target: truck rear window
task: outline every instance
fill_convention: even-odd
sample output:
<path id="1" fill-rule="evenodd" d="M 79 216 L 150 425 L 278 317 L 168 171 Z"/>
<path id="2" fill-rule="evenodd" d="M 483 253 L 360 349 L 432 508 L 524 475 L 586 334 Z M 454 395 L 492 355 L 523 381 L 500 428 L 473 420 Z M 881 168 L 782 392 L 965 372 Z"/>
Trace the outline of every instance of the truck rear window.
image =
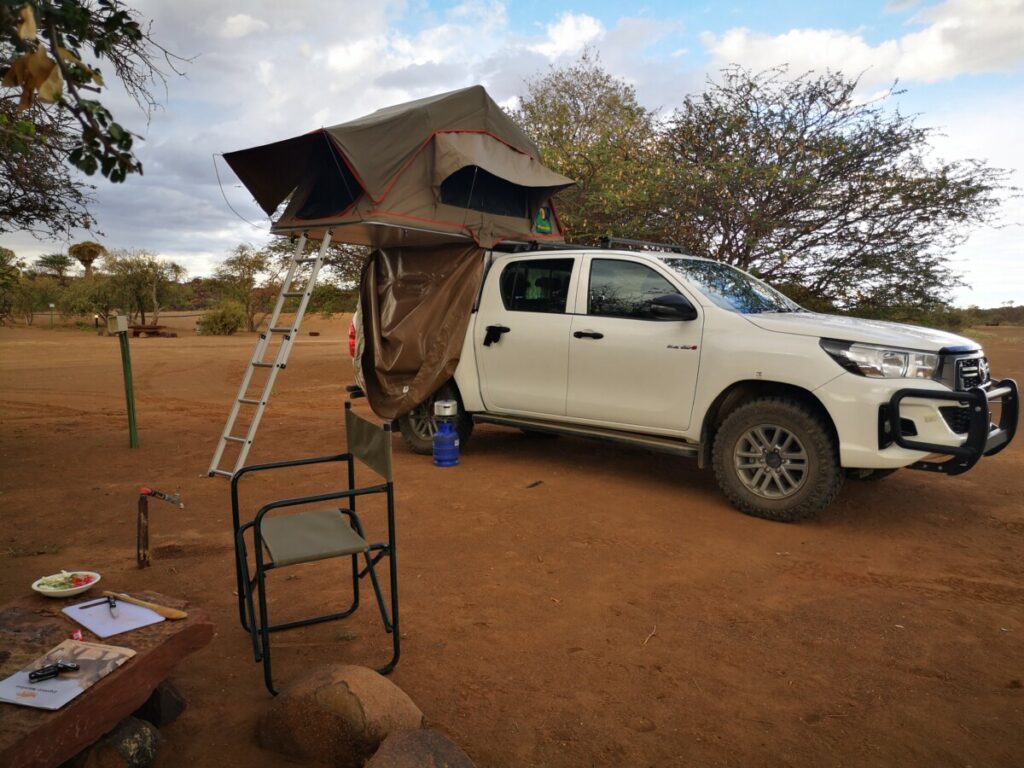
<path id="1" fill-rule="evenodd" d="M 567 293 L 574 263 L 574 259 L 535 259 L 513 262 L 503 269 L 500 280 L 500 290 L 505 310 L 548 313 L 565 313 Z"/>

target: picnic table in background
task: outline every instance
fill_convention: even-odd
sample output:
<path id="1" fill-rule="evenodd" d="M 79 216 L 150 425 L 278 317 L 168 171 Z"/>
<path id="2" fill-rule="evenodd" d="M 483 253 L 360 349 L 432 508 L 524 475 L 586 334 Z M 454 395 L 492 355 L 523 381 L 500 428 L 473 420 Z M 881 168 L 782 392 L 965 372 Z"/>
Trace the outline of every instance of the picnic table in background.
<path id="1" fill-rule="evenodd" d="M 213 635 L 213 628 L 207 613 L 183 601 L 151 592 L 139 592 L 132 595 L 158 604 L 187 610 L 188 618 L 176 621 L 164 621 L 103 640 L 97 638 L 61 613 L 61 609 L 80 600 L 57 600 L 31 594 L 0 607 L 0 680 L 23 668 L 70 636 L 77 629 L 82 629 L 83 640 L 131 648 L 137 652 L 134 657 L 59 710 L 49 711 L 0 702 L 0 765 L 9 768 L 56 766 L 73 757 L 108 732 L 139 708 L 179 661 L 209 643 Z"/>

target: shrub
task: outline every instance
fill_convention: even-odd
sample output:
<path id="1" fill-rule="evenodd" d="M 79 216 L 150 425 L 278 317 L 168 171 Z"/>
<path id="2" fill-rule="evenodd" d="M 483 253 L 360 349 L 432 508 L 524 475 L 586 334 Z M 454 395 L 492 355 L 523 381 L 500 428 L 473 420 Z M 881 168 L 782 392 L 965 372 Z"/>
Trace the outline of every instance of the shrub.
<path id="1" fill-rule="evenodd" d="M 230 300 L 226 300 L 219 303 L 201 317 L 197 324 L 197 330 L 200 335 L 231 335 L 246 326 L 247 320 L 245 309 L 240 303 Z"/>

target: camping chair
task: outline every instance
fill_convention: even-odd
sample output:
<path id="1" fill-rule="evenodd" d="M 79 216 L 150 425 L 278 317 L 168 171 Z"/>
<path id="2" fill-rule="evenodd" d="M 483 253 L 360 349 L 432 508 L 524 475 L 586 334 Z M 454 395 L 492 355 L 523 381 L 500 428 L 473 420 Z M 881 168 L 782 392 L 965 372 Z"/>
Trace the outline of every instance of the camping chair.
<path id="1" fill-rule="evenodd" d="M 387 675 L 398 662 L 400 650 L 390 423 L 379 428 L 353 413 L 350 403 L 345 403 L 345 420 L 349 451 L 344 454 L 245 466 L 232 476 L 231 491 L 240 623 L 251 635 L 255 660 L 263 663 L 265 684 L 272 694 L 277 694 L 272 678 L 270 636 L 274 632 L 347 617 L 359 607 L 359 581 L 369 576 L 386 632 L 392 635 L 393 653 L 389 662 L 376 671 Z M 287 566 L 338 557 L 351 558 L 353 601 L 344 611 L 277 624 L 269 624 L 266 591 L 266 572 Z M 238 486 L 242 477 L 251 473 L 332 462 L 347 462 L 347 489 L 274 501 L 261 506 L 252 521 L 240 525 Z M 359 496 L 380 493 L 387 494 L 387 541 L 382 543 L 369 543 L 356 510 L 356 501 Z M 387 481 L 373 486 L 355 487 L 355 462 L 356 458 Z M 390 615 L 386 604 L 375 567 L 383 557 L 388 557 L 390 584 Z M 343 500 L 342 506 L 268 516 L 272 510 Z M 251 533 L 255 570 L 251 577 L 245 533 Z M 257 614 L 254 604 L 254 591 L 259 610 Z"/>

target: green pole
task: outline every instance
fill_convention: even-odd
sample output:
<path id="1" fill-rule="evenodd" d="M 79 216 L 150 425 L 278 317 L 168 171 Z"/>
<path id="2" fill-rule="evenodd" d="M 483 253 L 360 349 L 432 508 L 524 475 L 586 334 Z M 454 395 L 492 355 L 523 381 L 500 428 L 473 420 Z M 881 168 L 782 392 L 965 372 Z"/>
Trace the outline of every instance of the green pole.
<path id="1" fill-rule="evenodd" d="M 130 443 L 130 448 L 138 448 L 138 440 L 131 364 L 127 332 L 119 332 L 119 337 L 122 361 L 126 400 Z"/>

